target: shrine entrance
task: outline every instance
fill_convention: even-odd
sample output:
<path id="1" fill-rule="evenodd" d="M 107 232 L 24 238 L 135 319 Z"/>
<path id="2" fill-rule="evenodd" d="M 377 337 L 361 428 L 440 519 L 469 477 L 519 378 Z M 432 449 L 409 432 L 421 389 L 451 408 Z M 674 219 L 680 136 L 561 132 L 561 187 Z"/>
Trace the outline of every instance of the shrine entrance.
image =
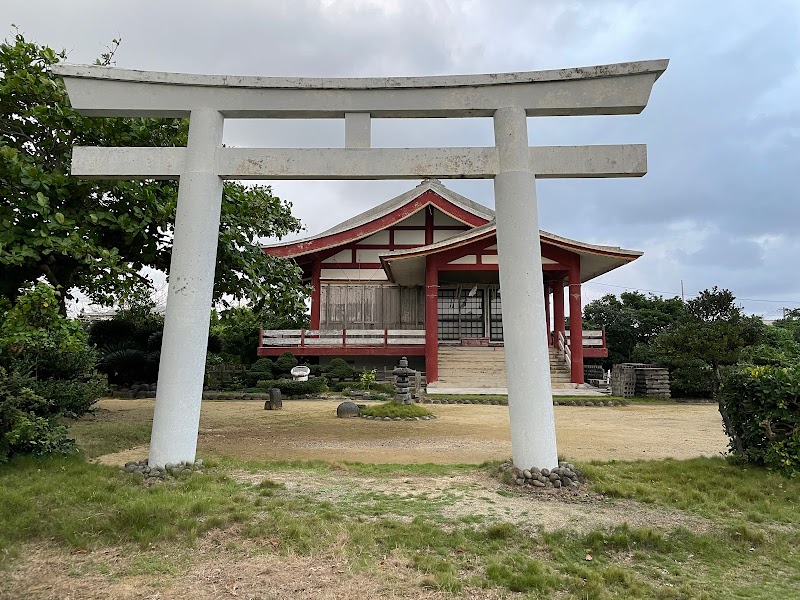
<path id="1" fill-rule="evenodd" d="M 668 60 L 656 60 L 570 69 L 479 75 L 393 78 L 281 78 L 172 74 L 78 65 L 55 65 L 52 72 L 63 77 L 73 109 L 92 117 L 171 117 L 190 118 L 186 148 L 115 148 L 75 147 L 71 174 L 82 177 L 180 180 L 162 349 L 149 460 L 154 467 L 195 459 L 213 287 L 223 180 L 489 178 L 494 180 L 499 275 L 506 314 L 505 340 L 513 462 L 520 467 L 555 467 L 558 462 L 547 342 L 535 178 L 643 176 L 647 170 L 645 145 L 529 147 L 527 117 L 636 114 L 645 109 L 654 83 L 667 67 Z M 371 121 L 375 118 L 465 118 L 492 118 L 495 144 L 490 147 L 416 148 L 372 148 Z M 222 145 L 224 120 L 241 118 L 290 119 L 343 119 L 345 144 L 338 148 L 227 148 Z M 438 322 L 438 267 L 435 256 L 425 261 L 425 321 Z M 433 327 L 426 329 L 426 352 L 436 352 L 439 336 Z M 481 325 L 465 322 L 468 332 Z"/>

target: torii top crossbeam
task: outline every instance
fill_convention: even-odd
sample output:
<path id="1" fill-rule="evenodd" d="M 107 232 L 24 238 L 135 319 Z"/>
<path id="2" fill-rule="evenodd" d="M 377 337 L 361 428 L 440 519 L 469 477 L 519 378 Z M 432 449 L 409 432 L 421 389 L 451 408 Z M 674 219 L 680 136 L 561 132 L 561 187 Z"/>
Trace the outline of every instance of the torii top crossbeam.
<path id="1" fill-rule="evenodd" d="M 537 177 L 603 177 L 642 176 L 646 171 L 645 145 L 528 147 L 527 117 L 635 114 L 645 109 L 654 82 L 665 70 L 669 61 L 658 60 L 570 69 L 481 75 L 391 78 L 288 78 L 192 75 L 136 71 L 94 66 L 55 65 L 53 71 L 64 78 L 73 107 L 84 114 L 103 117 L 190 117 L 187 148 L 74 148 L 72 174 L 87 177 L 120 178 L 180 178 L 165 327 L 149 459 L 155 465 L 195 459 L 223 179 L 323 179 L 494 178 L 500 283 L 503 296 L 504 328 L 513 460 L 518 467 L 555 467 L 557 458 L 544 314 L 544 306 L 535 181 Z M 371 148 L 372 118 L 440 118 L 489 116 L 494 120 L 495 147 L 454 148 Z M 222 133 L 225 118 L 344 119 L 344 145 L 338 148 L 222 148 Z M 437 286 L 435 272 L 426 267 L 426 296 L 436 304 Z"/>

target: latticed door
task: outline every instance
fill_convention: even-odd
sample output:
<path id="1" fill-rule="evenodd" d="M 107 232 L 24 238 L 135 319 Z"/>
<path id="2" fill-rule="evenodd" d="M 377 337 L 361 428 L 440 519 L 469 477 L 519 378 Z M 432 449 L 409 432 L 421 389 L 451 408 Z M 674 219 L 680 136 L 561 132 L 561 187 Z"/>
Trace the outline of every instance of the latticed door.
<path id="1" fill-rule="evenodd" d="M 453 341 L 468 337 L 485 337 L 485 320 L 484 315 L 485 289 L 444 289 L 438 290 L 438 338 L 443 341 Z"/>
<path id="2" fill-rule="evenodd" d="M 499 342 L 503 341 L 503 330 L 502 307 L 501 297 L 499 288 L 493 288 L 489 290 L 490 304 L 490 340 Z"/>

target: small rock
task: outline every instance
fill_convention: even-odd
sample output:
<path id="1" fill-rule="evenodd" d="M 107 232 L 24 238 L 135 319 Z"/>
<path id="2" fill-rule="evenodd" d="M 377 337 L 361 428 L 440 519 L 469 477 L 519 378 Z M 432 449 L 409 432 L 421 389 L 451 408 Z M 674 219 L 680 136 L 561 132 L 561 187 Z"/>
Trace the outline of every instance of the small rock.
<path id="1" fill-rule="evenodd" d="M 549 480 L 552 482 L 559 480 L 559 475 L 555 473 L 551 473 L 549 476 Z"/>
<path id="2" fill-rule="evenodd" d="M 515 480 L 516 485 L 520 485 L 519 486 L 523 485 L 525 481 L 523 477 L 522 479 L 521 477 Z"/>
<path id="3" fill-rule="evenodd" d="M 530 479 L 532 478 L 532 474 L 531 471 L 527 470 L 523 470 L 522 474 L 525 479 Z"/>
<path id="4" fill-rule="evenodd" d="M 545 487 L 545 483 L 542 482 L 542 481 L 534 479 L 533 481 L 532 479 L 532 485 L 536 487 L 541 487 L 541 488 Z"/>
<path id="5" fill-rule="evenodd" d="M 557 480 L 553 481 L 553 487 L 557 489 L 558 489 L 562 487 L 562 483 L 560 480 Z"/>
<path id="6" fill-rule="evenodd" d="M 353 402 L 347 401 L 339 404 L 336 411 L 337 417 L 342 418 L 346 418 L 355 417 L 359 415 L 359 409 L 358 405 Z"/>
<path id="7" fill-rule="evenodd" d="M 383 421 L 390 421 L 392 420 L 391 417 L 386 416 L 388 417 L 383 417 Z"/>
<path id="8" fill-rule="evenodd" d="M 544 469 L 541 469 L 541 474 L 542 476 L 547 477 L 550 475 L 550 470 L 546 468 L 542 468 Z"/>
<path id="9" fill-rule="evenodd" d="M 534 467 L 530 469 L 531 473 L 535 475 L 539 475 L 541 473 L 541 469 L 538 468 L 538 467 Z"/>

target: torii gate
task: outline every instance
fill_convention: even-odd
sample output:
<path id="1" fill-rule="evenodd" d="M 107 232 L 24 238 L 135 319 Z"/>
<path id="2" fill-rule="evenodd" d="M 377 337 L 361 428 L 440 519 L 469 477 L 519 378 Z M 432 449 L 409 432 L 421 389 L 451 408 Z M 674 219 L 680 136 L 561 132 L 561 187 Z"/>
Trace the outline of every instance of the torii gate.
<path id="1" fill-rule="evenodd" d="M 220 214 L 223 179 L 359 179 L 494 178 L 500 284 L 503 292 L 504 332 L 513 461 L 520 468 L 558 466 L 546 334 L 535 178 L 619 177 L 642 176 L 646 171 L 646 145 L 528 147 L 527 116 L 611 115 L 640 113 L 646 105 L 654 82 L 668 66 L 667 59 L 570 69 L 479 75 L 393 78 L 293 78 L 191 75 L 127 70 L 94 66 L 55 65 L 52 72 L 64 78 L 73 108 L 86 115 L 112 117 L 178 117 L 191 119 L 186 148 L 73 148 L 72 175 L 90 178 L 145 179 L 180 179 L 165 323 L 149 458 L 151 466 L 195 460 Z M 391 149 L 371 147 L 371 118 L 441 118 L 445 117 L 492 117 L 494 122 L 495 147 Z M 226 118 L 344 119 L 344 147 L 315 149 L 222 148 L 223 123 Z M 426 295 L 437 296 L 436 282 L 426 284 Z"/>

